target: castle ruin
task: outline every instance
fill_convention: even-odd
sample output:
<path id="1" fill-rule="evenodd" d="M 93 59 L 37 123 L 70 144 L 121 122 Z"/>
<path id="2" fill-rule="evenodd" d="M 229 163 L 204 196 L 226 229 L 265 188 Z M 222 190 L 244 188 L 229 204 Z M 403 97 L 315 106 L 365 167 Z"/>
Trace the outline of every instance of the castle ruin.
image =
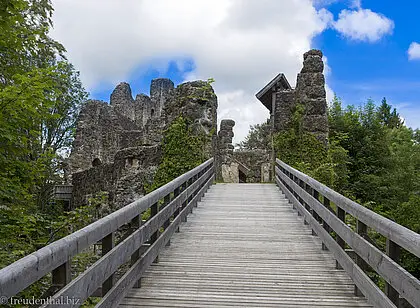
<path id="1" fill-rule="evenodd" d="M 268 109 L 270 113 L 271 135 L 291 129 L 293 114 L 298 104 L 302 105 L 304 110 L 303 117 L 303 130 L 316 136 L 318 140 L 327 145 L 328 139 L 328 122 L 324 70 L 321 50 L 310 50 L 304 54 L 303 68 L 297 76 L 296 88 L 292 88 L 284 74 L 279 74 L 256 94 L 257 99 Z M 232 144 L 226 144 L 226 136 L 233 136 L 234 121 L 232 125 L 221 129 L 219 133 L 219 140 L 223 140 L 221 153 L 222 157 L 218 178 L 226 182 L 268 182 L 273 180 L 273 168 L 275 156 L 274 149 L 270 152 L 265 149 L 260 149 L 243 151 L 235 150 Z"/>
<path id="2" fill-rule="evenodd" d="M 89 100 L 81 110 L 77 123 L 76 134 L 67 168 L 68 180 L 73 186 L 73 204 L 76 206 L 87 203 L 87 197 L 98 192 L 103 191 L 108 193 L 110 203 L 118 208 L 137 199 L 145 194 L 145 184 L 153 182 L 153 177 L 161 160 L 161 144 L 163 133 L 175 119 L 181 115 L 190 120 L 193 131 L 198 134 L 206 134 L 211 141 L 206 144 L 205 152 L 208 157 L 214 156 L 217 126 L 217 98 L 211 86 L 206 81 L 196 81 L 184 83 L 175 88 L 172 80 L 160 78 L 151 81 L 150 96 L 139 94 L 133 100 L 130 85 L 124 82 L 119 84 L 112 93 L 110 97 L 110 104 L 96 100 Z"/>
<path id="3" fill-rule="evenodd" d="M 273 162 L 275 152 L 264 149 L 235 151 L 232 143 L 234 120 L 222 120 L 220 130 L 217 134 L 217 98 L 210 84 L 204 81 L 187 82 L 175 87 L 170 79 L 159 78 L 151 82 L 150 95 L 140 94 L 133 98 L 130 85 L 124 82 L 119 84 L 110 96 L 110 104 L 96 100 L 89 100 L 82 109 L 77 122 L 76 134 L 71 154 L 68 160 L 67 179 L 73 186 L 73 205 L 77 206 L 86 203 L 88 197 L 98 192 L 107 192 L 110 204 L 117 208 L 125 205 L 145 195 L 145 184 L 153 183 L 153 177 L 162 159 L 161 144 L 164 132 L 176 118 L 182 115 L 190 120 L 194 132 L 209 136 L 205 149 L 206 157 L 215 157 L 217 180 L 225 182 L 269 182 L 273 180 Z M 260 91 L 255 96 L 270 112 L 271 135 L 291 128 L 293 112 L 298 104 L 304 105 L 303 129 L 313 134 L 321 141 L 327 145 L 328 125 L 325 81 L 323 70 L 322 52 L 318 50 L 311 50 L 304 54 L 303 68 L 297 77 L 296 89 L 291 87 L 283 73 L 279 74 Z"/>

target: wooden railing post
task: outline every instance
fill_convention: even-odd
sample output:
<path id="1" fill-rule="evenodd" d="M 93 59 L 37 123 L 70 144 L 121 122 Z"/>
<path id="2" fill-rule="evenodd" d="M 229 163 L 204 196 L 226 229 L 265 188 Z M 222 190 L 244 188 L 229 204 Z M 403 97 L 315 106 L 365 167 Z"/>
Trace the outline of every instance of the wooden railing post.
<path id="1" fill-rule="evenodd" d="M 131 233 L 135 232 L 141 225 L 141 221 L 142 215 L 140 214 L 131 220 Z M 138 248 L 131 256 L 131 260 L 130 262 L 131 266 L 140 258 L 141 250 L 141 248 Z M 141 279 L 140 279 L 134 284 L 133 288 L 140 288 L 141 286 Z"/>
<path id="2" fill-rule="evenodd" d="M 323 197 L 323 204 L 328 210 L 330 207 L 330 200 L 324 196 Z M 327 224 L 325 220 L 323 220 L 322 223 L 324 230 L 325 230 L 329 233 L 330 232 L 330 228 L 328 224 Z M 322 250 L 328 251 L 328 247 L 326 246 L 324 242 L 322 244 Z"/>
<path id="3" fill-rule="evenodd" d="M 298 199 L 299 201 L 305 208 L 307 210 L 310 212 L 311 211 L 310 208 L 307 203 L 303 201 L 303 200 L 299 195 Z M 298 185 L 303 189 L 305 189 L 304 181 L 300 179 L 298 179 Z M 306 220 L 305 218 L 304 220 L 304 225 L 308 225 L 309 224 Z"/>
<path id="4" fill-rule="evenodd" d="M 189 185 L 189 180 L 185 182 L 184 183 L 182 186 L 182 191 L 185 191 Z M 180 211 L 182 211 L 185 207 L 187 203 L 187 200 L 183 202 L 181 206 Z M 187 220 L 186 216 L 184 216 L 181 220 L 181 222 L 186 222 Z"/>
<path id="5" fill-rule="evenodd" d="M 181 191 L 182 185 L 181 186 L 176 188 L 174 191 L 174 200 L 178 195 L 179 197 L 179 195 Z M 178 215 L 180 211 L 180 207 L 179 209 L 178 207 L 174 213 L 174 217 L 175 219 Z M 175 232 L 179 233 L 178 232 L 180 231 L 179 226 L 177 227 Z"/>
<path id="6" fill-rule="evenodd" d="M 164 206 L 167 206 L 170 202 L 171 201 L 170 194 L 169 194 L 164 197 Z M 163 227 L 165 230 L 169 227 L 170 223 L 170 219 L 168 219 L 164 222 Z M 170 239 L 169 239 L 166 244 L 166 246 L 170 246 Z"/>
<path id="7" fill-rule="evenodd" d="M 313 188 L 312 189 L 312 195 L 318 202 L 319 200 L 319 192 Z M 314 218 L 319 222 L 320 220 L 320 216 L 315 212 L 317 211 L 313 211 L 312 213 Z M 317 236 L 316 232 L 313 229 L 312 231 L 312 235 Z"/>
<path id="8" fill-rule="evenodd" d="M 52 285 L 56 291 L 62 288 L 66 285 L 71 281 L 71 262 L 69 259 L 67 262 L 63 263 L 63 264 L 52 271 Z"/>
<path id="9" fill-rule="evenodd" d="M 111 233 L 102 239 L 102 256 L 106 255 L 106 254 L 114 248 L 115 243 L 115 239 L 114 232 L 111 232 Z M 109 276 L 109 278 L 104 281 L 102 285 L 102 296 L 106 296 L 104 295 L 111 289 L 114 284 L 114 273 Z"/>
<path id="10" fill-rule="evenodd" d="M 386 241 L 386 252 L 389 257 L 397 263 L 399 262 L 400 256 L 400 247 L 394 242 L 388 239 Z M 399 293 L 388 283 L 386 283 L 385 288 L 385 292 L 389 299 L 398 307 L 399 307 Z"/>
<path id="11" fill-rule="evenodd" d="M 159 211 L 159 203 L 157 202 L 150 207 L 151 211 L 151 213 L 150 217 L 153 217 L 157 215 Z M 150 239 L 150 243 L 151 245 L 158 239 L 160 232 L 159 228 L 151 235 Z M 158 263 L 159 259 L 158 255 L 153 262 L 156 263 Z"/>
<path id="12" fill-rule="evenodd" d="M 337 207 L 337 217 L 342 221 L 345 223 L 346 223 L 346 215 L 345 211 L 338 206 Z M 346 245 L 344 240 L 340 237 L 337 234 L 336 241 L 340 247 L 344 250 Z M 340 265 L 338 261 L 336 261 L 336 269 L 343 269 L 341 265 Z"/>
<path id="13" fill-rule="evenodd" d="M 362 222 L 359 219 L 356 224 L 356 231 L 361 237 L 365 237 L 366 234 L 367 236 L 367 225 Z M 367 265 L 365 261 L 359 256 L 356 253 L 356 264 L 365 272 L 367 269 Z M 354 289 L 354 294 L 357 296 L 364 296 L 364 295 L 356 285 Z"/>

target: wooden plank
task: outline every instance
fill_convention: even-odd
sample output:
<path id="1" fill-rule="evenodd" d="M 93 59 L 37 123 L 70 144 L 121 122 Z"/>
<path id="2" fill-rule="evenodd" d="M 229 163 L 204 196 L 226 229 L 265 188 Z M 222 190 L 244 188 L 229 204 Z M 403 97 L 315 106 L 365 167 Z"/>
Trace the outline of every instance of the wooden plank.
<path id="1" fill-rule="evenodd" d="M 298 201 L 288 190 L 283 184 L 277 176 L 276 181 L 281 189 L 286 195 L 295 205 L 303 210 L 303 215 L 310 218 L 310 223 L 315 229 L 324 242 L 328 245 L 329 249 L 349 276 L 362 291 L 369 300 L 371 302 L 377 307 L 386 308 L 396 308 L 393 304 L 365 273 L 364 273 L 338 244 L 334 240 L 324 228 L 320 226 Z M 319 209 L 315 209 L 320 216 L 325 219 L 321 210 Z M 321 204 L 320 208 L 326 210 Z"/>
<path id="2" fill-rule="evenodd" d="M 165 247 L 166 243 L 170 238 L 182 220 L 184 215 L 188 215 L 189 208 L 193 206 L 193 201 L 201 194 L 203 194 L 212 183 L 214 179 L 214 175 L 212 174 L 206 183 L 199 192 L 187 206 L 179 214 L 171 223 L 167 229 L 162 234 L 150 247 L 146 252 L 121 278 L 100 302 L 94 307 L 115 307 L 132 287 L 135 283 L 152 263 L 162 248 Z M 209 172 L 213 172 L 210 168 Z"/>
<path id="3" fill-rule="evenodd" d="M 137 230 L 130 235 L 118 245 L 115 247 L 83 273 L 80 275 L 59 292 L 53 296 L 53 299 L 58 299 L 66 296 L 70 297 L 77 293 L 82 302 L 89 297 L 111 273 L 115 272 L 118 267 L 127 261 L 147 240 L 181 205 L 189 196 L 189 192 L 200 185 L 212 175 L 212 170 L 208 170 L 198 181 L 191 186 L 191 190 L 186 190 L 179 195 L 158 214 L 146 222 Z"/>
<path id="4" fill-rule="evenodd" d="M 420 282 L 403 268 L 364 238 L 354 232 L 338 218 L 330 213 L 325 207 L 303 190 L 290 179 L 283 174 L 279 170 L 279 174 L 284 181 L 303 198 L 306 202 L 310 204 L 322 219 L 326 221 L 332 228 L 349 246 L 353 248 L 356 253 L 401 294 L 414 306 L 420 306 Z"/>
<path id="5" fill-rule="evenodd" d="M 171 239 L 171 245 L 159 252 L 160 260 L 159 264 L 152 264 L 142 277 L 142 289 L 132 289 L 119 306 L 124 307 L 331 307 L 372 307 L 365 299 L 353 296 L 353 283 L 346 273 L 335 269 L 335 262 L 330 252 L 323 252 L 320 248 L 321 242 L 319 238 L 311 236 L 311 229 L 302 225 L 302 219 L 296 216 L 284 195 L 272 184 L 219 184 L 212 186 L 188 220 Z"/>
<path id="6" fill-rule="evenodd" d="M 171 192 L 182 183 L 206 168 L 212 168 L 213 157 L 206 162 L 166 184 L 160 188 L 101 219 L 76 232 L 48 245 L 0 270 L 0 293 L 2 296 L 11 297 L 18 293 L 58 267 L 86 248 L 100 240 L 123 225 L 129 223 L 137 214 L 146 210 L 153 204 Z"/>
<path id="7" fill-rule="evenodd" d="M 114 248 L 115 242 L 115 235 L 112 231 L 109 235 L 102 239 L 102 257 L 104 256 Z M 112 287 L 114 283 L 114 271 L 110 271 L 108 277 L 102 284 L 102 296 L 104 296 Z"/>
<path id="8" fill-rule="evenodd" d="M 289 166 L 283 162 L 277 159 L 276 163 L 289 172 L 296 176 L 328 198 L 333 202 L 341 207 L 345 211 L 364 223 L 369 227 L 380 233 L 411 253 L 420 258 L 420 234 L 417 233 L 394 222 L 374 212 L 351 200 L 345 197 L 319 182 L 303 173 Z"/>

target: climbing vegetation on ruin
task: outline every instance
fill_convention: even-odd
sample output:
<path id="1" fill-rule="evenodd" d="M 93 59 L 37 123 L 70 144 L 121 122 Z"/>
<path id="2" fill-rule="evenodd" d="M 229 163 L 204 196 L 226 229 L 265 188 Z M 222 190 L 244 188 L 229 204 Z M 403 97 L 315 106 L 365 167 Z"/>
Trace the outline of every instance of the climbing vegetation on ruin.
<path id="1" fill-rule="evenodd" d="M 199 165 L 206 160 L 205 153 L 205 144 L 209 141 L 207 136 L 203 134 L 197 134 L 193 132 L 190 120 L 182 116 L 181 116 L 176 119 L 164 133 L 162 145 L 163 149 L 162 150 L 163 154 L 162 161 L 158 167 L 157 171 L 154 177 L 154 182 L 150 185 L 146 186 L 146 191 L 149 192 L 169 182 L 179 176 Z"/>
<path id="2" fill-rule="evenodd" d="M 344 136 L 337 136 L 337 138 L 331 139 L 328 146 L 322 142 L 314 135 L 308 132 L 303 129 L 303 117 L 305 110 L 303 104 L 297 104 L 293 110 L 291 122 L 291 128 L 287 131 L 276 134 L 273 138 L 274 147 L 278 158 L 297 169 L 319 180 L 325 184 L 333 188 L 338 188 L 343 180 L 347 178 L 347 151 L 339 145 L 338 139 L 346 137 Z"/>
<path id="3" fill-rule="evenodd" d="M 419 233 L 420 227 L 420 131 L 406 127 L 398 114 L 384 99 L 378 107 L 373 101 L 369 99 L 363 106 L 357 107 L 350 105 L 343 109 L 340 98 L 336 96 L 329 107 L 329 142 L 328 147 L 318 141 L 316 137 L 303 131 L 301 124 L 303 110 L 299 105 L 294 112 L 292 129 L 274 136 L 274 144 L 278 157 L 290 165 L 311 176 L 344 195 L 378 213 Z M 420 277 L 420 263 L 418 259 L 403 251 L 402 256 L 402 265 L 417 277 Z M 372 231 L 370 235 L 380 247 L 385 248 L 385 239 Z M 372 279 L 377 279 L 374 273 Z M 379 285 L 384 284 L 378 280 Z"/>

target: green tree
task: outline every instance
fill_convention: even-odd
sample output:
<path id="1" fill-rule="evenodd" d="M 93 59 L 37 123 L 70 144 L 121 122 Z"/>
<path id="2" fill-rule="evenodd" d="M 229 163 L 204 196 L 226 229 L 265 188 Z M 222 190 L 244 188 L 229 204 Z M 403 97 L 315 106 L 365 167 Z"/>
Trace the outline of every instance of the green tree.
<path id="1" fill-rule="evenodd" d="M 250 126 L 250 130 L 244 141 L 240 142 L 238 145 L 241 149 L 252 150 L 257 149 L 261 149 L 271 151 L 271 127 L 270 120 L 268 119 L 263 123 Z"/>
<path id="2" fill-rule="evenodd" d="M 78 74 L 73 67 L 64 57 L 64 47 L 47 35 L 52 24 L 51 19 L 53 9 L 50 0 L 3 0 L 0 6 L 0 159 L 0 234 L 1 267 L 43 246 L 48 239 L 50 225 L 64 213 L 58 206 L 45 207 L 51 194 L 51 188 L 60 180 L 59 174 L 62 159 L 61 155 L 71 143 L 75 120 L 79 109 L 87 94 L 82 87 Z"/>
<path id="3" fill-rule="evenodd" d="M 387 103 L 386 98 L 384 97 L 380 106 L 379 105 L 378 114 L 381 124 L 389 128 L 397 128 L 402 127 L 403 123 L 400 117 L 395 108 L 394 108 L 391 113 L 392 106 L 388 104 Z"/>

